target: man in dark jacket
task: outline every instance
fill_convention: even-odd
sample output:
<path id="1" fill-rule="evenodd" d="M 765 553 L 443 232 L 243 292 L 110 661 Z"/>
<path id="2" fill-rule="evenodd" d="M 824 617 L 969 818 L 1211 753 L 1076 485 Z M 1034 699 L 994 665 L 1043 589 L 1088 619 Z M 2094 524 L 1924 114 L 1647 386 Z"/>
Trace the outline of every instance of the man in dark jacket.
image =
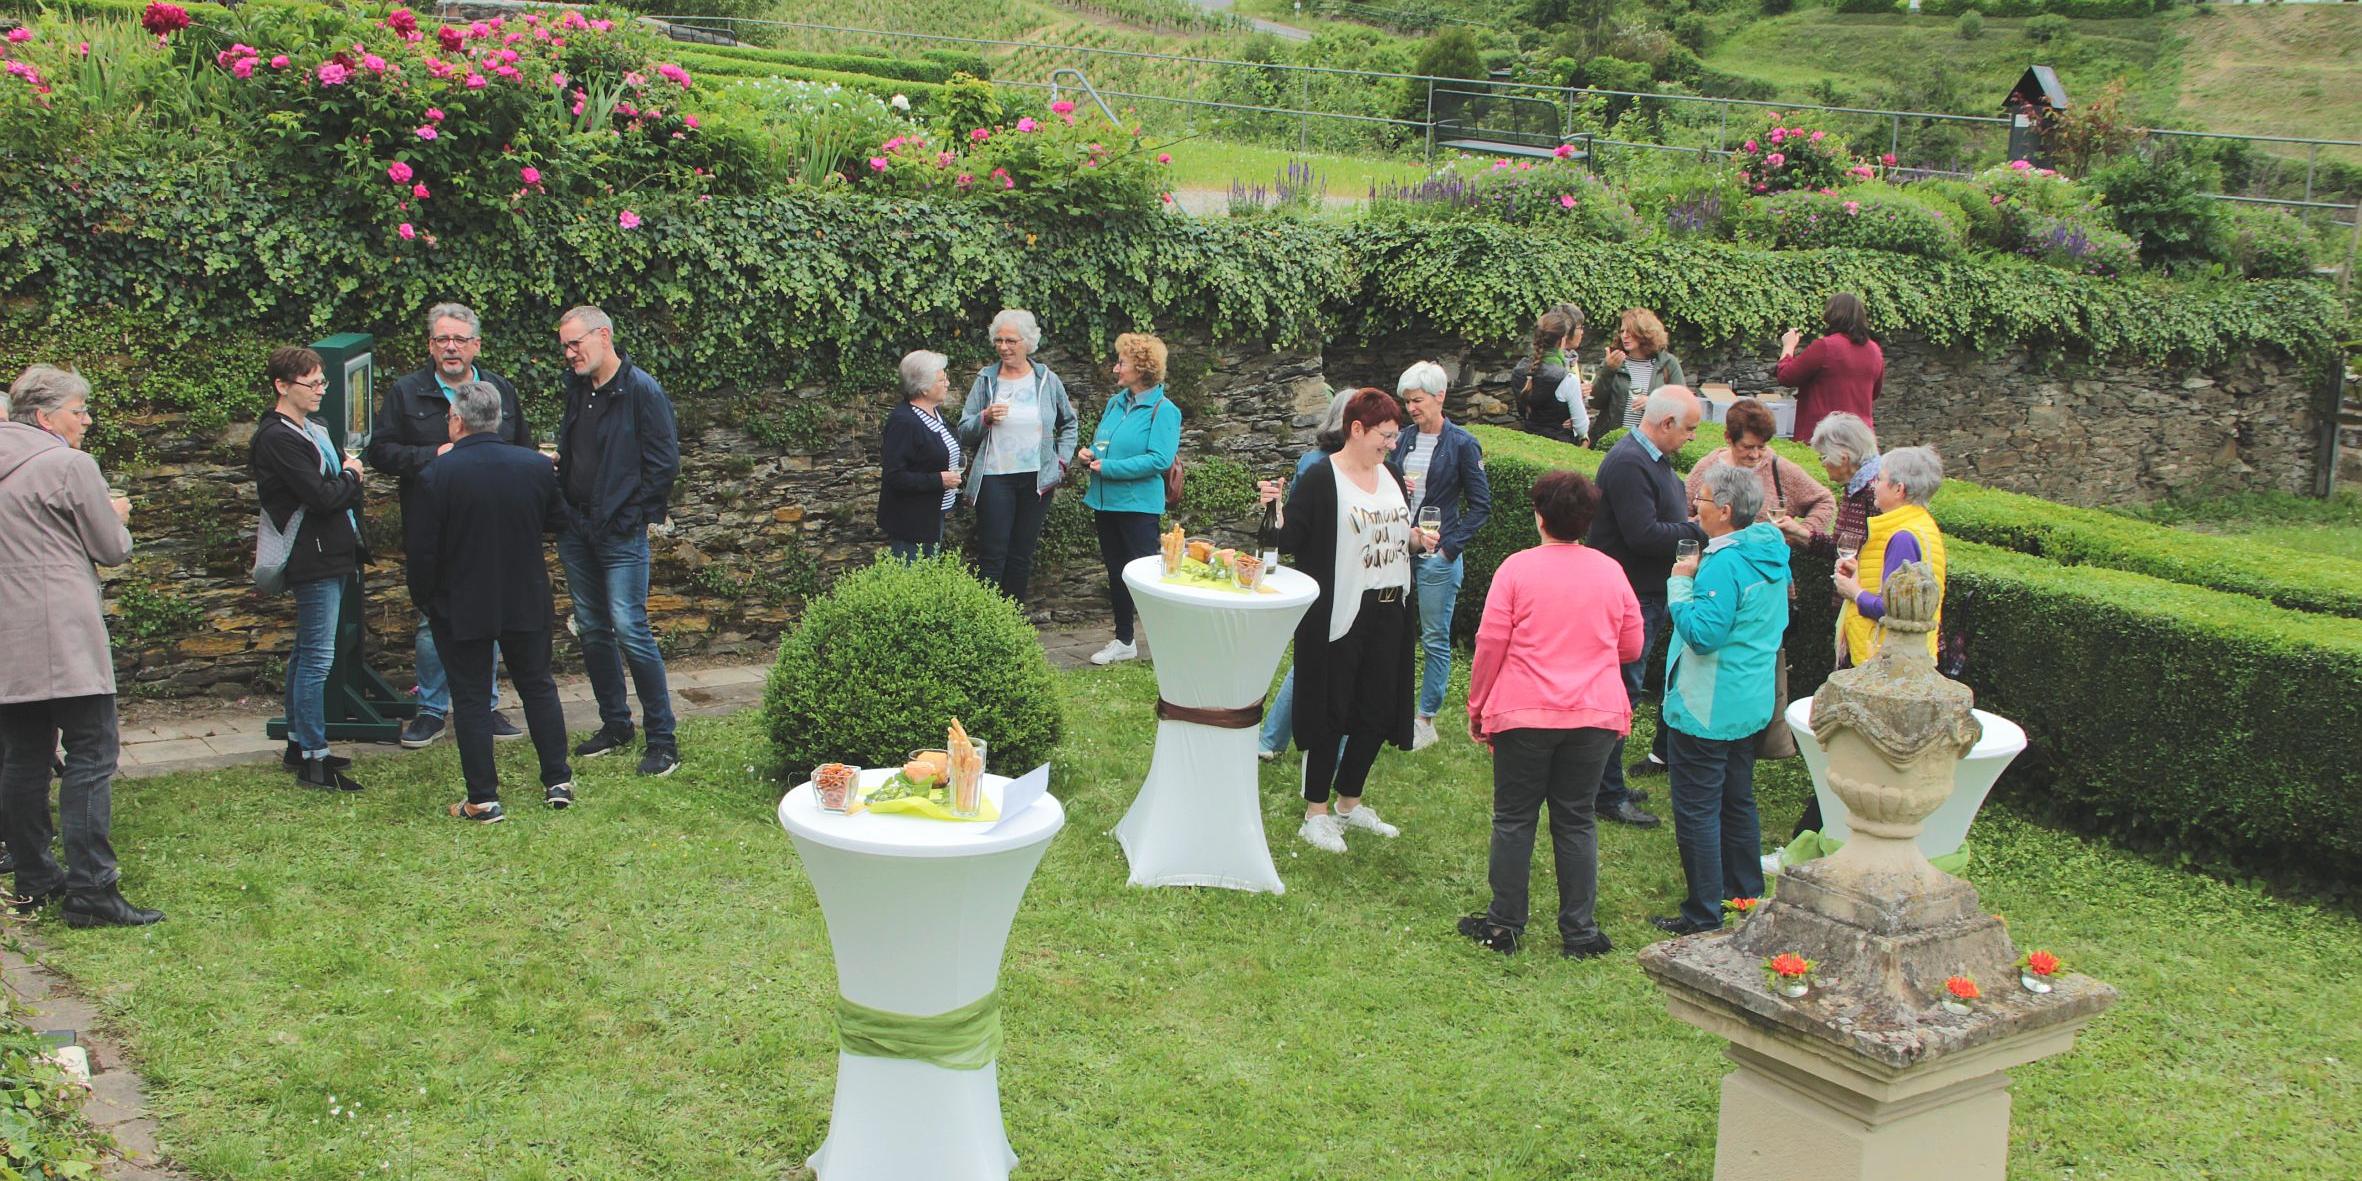
<path id="1" fill-rule="evenodd" d="M 573 802 L 564 715 L 551 672 L 552 599 L 542 540 L 561 525 L 565 511 L 552 466 L 536 452 L 507 445 L 501 435 L 504 393 L 486 381 L 459 384 L 446 415 L 451 451 L 421 472 L 405 522 L 410 592 L 414 604 L 429 621 L 436 649 L 451 671 L 452 718 L 467 788 L 467 801 L 450 807 L 452 815 L 479 822 L 501 821 L 489 699 L 496 643 L 523 703 L 549 806 L 562 809 Z"/>
<path id="2" fill-rule="evenodd" d="M 502 415 L 497 439 L 528 449 L 534 445 L 514 388 L 505 378 L 475 364 L 482 342 L 479 316 L 466 305 L 442 302 L 427 311 L 431 365 L 397 379 L 376 411 L 365 455 L 369 468 L 397 477 L 400 502 L 405 518 L 413 511 L 420 475 L 428 464 L 454 447 L 445 430 L 456 387 L 470 381 L 485 381 L 499 391 Z M 430 745 L 442 735 L 452 704 L 445 670 L 424 615 L 416 623 L 414 646 L 418 685 L 418 711 L 400 734 L 401 745 L 412 750 Z M 498 683 L 492 688 L 492 736 L 506 741 L 524 734 L 498 710 Z"/>
<path id="3" fill-rule="evenodd" d="M 1621 666 L 1628 696 L 1637 704 L 1643 691 L 1648 655 L 1668 623 L 1667 581 L 1678 541 L 1705 541 L 1703 530 L 1691 520 L 1685 484 L 1672 468 L 1671 457 L 1693 438 L 1704 410 L 1692 390 L 1676 385 L 1659 387 L 1646 401 L 1640 426 L 1613 445 L 1596 472 L 1601 500 L 1586 543 L 1623 567 L 1641 607 L 1644 627 L 1643 658 Z M 1626 786 L 1623 741 L 1619 739 L 1602 777 L 1597 803 L 1599 816 L 1640 827 L 1655 827 L 1660 818 L 1637 807 L 1636 793 Z"/>
<path id="4" fill-rule="evenodd" d="M 634 735 L 623 673 L 627 664 L 643 711 L 646 741 L 639 772 L 665 776 L 678 766 L 679 757 L 665 668 L 647 617 L 650 553 L 647 530 L 666 521 L 668 497 L 679 470 L 679 446 L 673 410 L 660 384 L 615 347 L 611 319 L 599 308 L 585 305 L 566 311 L 555 329 L 569 373 L 564 379 L 565 407 L 557 439 L 559 479 L 568 518 L 557 545 L 574 606 L 577 629 L 601 717 L 601 729 L 573 751 L 579 757 L 597 757 L 628 746 Z"/>
<path id="5" fill-rule="evenodd" d="M 1446 418 L 1443 404 L 1449 377 L 1439 364 L 1424 360 L 1409 367 L 1398 379 L 1398 392 L 1411 419 L 1392 452 L 1392 462 L 1404 471 L 1413 521 L 1429 506 L 1438 509 L 1440 517 L 1435 550 L 1413 557 L 1413 580 L 1420 624 L 1421 675 L 1413 731 L 1413 751 L 1438 741 L 1434 718 L 1440 712 L 1451 671 L 1450 627 L 1464 573 L 1461 554 L 1490 516 L 1490 488 L 1476 437 Z"/>

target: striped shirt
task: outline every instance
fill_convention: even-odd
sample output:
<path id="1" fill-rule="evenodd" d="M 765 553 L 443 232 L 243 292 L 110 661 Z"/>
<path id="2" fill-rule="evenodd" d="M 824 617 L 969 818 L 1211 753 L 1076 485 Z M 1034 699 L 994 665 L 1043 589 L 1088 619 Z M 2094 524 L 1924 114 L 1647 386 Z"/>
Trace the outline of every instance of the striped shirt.
<path id="1" fill-rule="evenodd" d="M 963 462 L 962 450 L 954 432 L 948 428 L 939 413 L 914 405 L 913 409 L 923 421 L 945 444 L 949 458 L 950 469 L 959 469 Z M 956 487 L 945 491 L 940 508 L 946 512 L 950 511 L 957 499 L 958 491 Z"/>
<path id="2" fill-rule="evenodd" d="M 1629 380 L 1629 389 L 1635 397 L 1645 398 L 1650 389 L 1657 365 L 1654 358 L 1642 358 L 1628 355 L 1623 368 Z M 1637 429 L 1643 416 L 1643 407 L 1628 404 L 1623 416 L 1623 425 L 1628 430 Z"/>

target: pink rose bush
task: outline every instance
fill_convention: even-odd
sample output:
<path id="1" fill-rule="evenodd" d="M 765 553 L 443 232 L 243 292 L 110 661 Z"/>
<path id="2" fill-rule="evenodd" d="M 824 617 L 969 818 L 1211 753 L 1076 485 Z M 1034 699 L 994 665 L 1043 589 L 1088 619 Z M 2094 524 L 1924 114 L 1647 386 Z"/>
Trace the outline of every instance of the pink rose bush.
<path id="1" fill-rule="evenodd" d="M 950 133 L 942 143 L 921 132 L 906 131 L 886 137 L 858 154 L 828 182 L 874 191 L 914 195 L 929 194 L 986 201 L 1009 208 L 1085 209 L 1138 214 L 1157 210 L 1163 186 L 1158 180 L 1158 164 L 1170 164 L 1171 156 L 1145 144 L 1139 129 L 1109 124 L 1097 110 L 1085 111 L 1063 98 L 1047 107 L 1051 120 L 1012 111 L 1013 121 L 992 126 L 973 126 Z"/>
<path id="2" fill-rule="evenodd" d="M 1801 189 L 1815 190 L 1838 187 L 1872 175 L 1846 149 L 1842 139 L 1819 129 L 1795 125 L 1776 113 L 1761 136 L 1747 138 L 1730 160 L 1744 191 L 1766 195 Z"/>

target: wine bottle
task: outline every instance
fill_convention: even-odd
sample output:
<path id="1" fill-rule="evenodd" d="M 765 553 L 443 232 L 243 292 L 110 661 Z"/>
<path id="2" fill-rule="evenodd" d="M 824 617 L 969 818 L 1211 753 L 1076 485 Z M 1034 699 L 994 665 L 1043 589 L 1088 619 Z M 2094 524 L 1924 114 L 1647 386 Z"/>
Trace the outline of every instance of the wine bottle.
<path id="1" fill-rule="evenodd" d="M 1279 540 L 1278 503 L 1276 499 L 1263 506 L 1262 516 L 1257 535 L 1258 550 L 1266 572 L 1279 566 Z"/>

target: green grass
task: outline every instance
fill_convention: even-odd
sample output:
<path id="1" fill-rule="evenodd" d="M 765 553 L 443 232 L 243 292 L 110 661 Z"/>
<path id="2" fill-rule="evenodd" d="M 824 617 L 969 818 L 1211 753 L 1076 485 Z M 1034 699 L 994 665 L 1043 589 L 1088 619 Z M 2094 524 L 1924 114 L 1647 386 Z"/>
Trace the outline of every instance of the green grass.
<path id="1" fill-rule="evenodd" d="M 2211 5 L 2184 27 L 2189 36 L 2177 108 L 2189 126 L 2219 131 L 2353 140 L 2362 138 L 2362 6 L 2339 4 L 2273 5 L 2242 7 Z M 2362 166 L 2362 148 L 2325 148 L 2322 157 Z M 2303 156 L 2302 147 L 2279 148 L 2284 155 Z"/>
<path id="2" fill-rule="evenodd" d="M 2249 493 L 2201 499 L 2172 501 L 2118 510 L 2141 519 L 2207 533 L 2234 535 L 2264 543 L 2362 562 L 2362 492 L 2348 487 L 2325 499 L 2274 493 Z"/>
<path id="3" fill-rule="evenodd" d="M 1310 161 L 1332 198 L 1365 198 L 1372 183 L 1415 181 L 1427 175 L 1428 167 L 1419 161 L 1297 152 L 1199 137 L 1172 145 L 1174 188 L 1228 191 L 1233 181 L 1270 186 L 1292 161 Z"/>
<path id="4" fill-rule="evenodd" d="M 360 797 L 325 799 L 263 768 L 139 781 L 117 792 L 115 836 L 132 898 L 170 911 L 168 923 L 138 931 L 45 930 L 55 963 L 92 994 L 146 1071 L 166 1150 L 203 1178 L 779 1178 L 822 1138 L 833 1086 L 832 968 L 824 924 L 774 812 L 758 725 L 746 717 L 691 725 L 681 774 L 647 782 L 611 760 L 587 766 L 577 809 L 550 815 L 518 791 L 516 819 L 486 830 L 439 817 L 458 789 L 453 749 L 364 759 Z M 1703 1178 L 1712 1170 L 1721 1043 L 1670 1019 L 1630 957 L 1674 900 L 1680 876 L 1670 829 L 1603 833 L 1600 916 L 1619 954 L 1575 965 L 1539 949 L 1505 960 L 1457 938 L 1453 917 L 1483 904 L 1489 763 L 1456 734 L 1429 752 L 1383 756 L 1368 795 L 1406 834 L 1331 858 L 1295 843 L 1291 769 L 1264 768 L 1265 822 L 1288 894 L 1131 889 L 1112 830 L 1145 772 L 1152 672 L 1137 666 L 1060 674 L 1071 720 L 1054 787 L 1069 813 L 1019 912 L 1003 977 L 1010 1040 L 1001 1063 L 1003 1110 L 1029 1178 Z M 2362 966 L 2362 923 L 2027 824 L 1996 805 L 1980 823 L 1971 878 L 2024 944 L 2046 946 L 2125 991 L 2071 1056 L 2016 1071 L 2012 1178 L 2265 1178 L 2342 1176 L 2362 1154 L 2362 1031 L 2344 1000 Z M 1799 764 L 1760 773 L 1767 831 L 1785 833 L 1805 798 Z M 524 750 L 505 749 L 511 785 L 530 783 Z M 1543 856 L 1534 890 L 1545 915 L 1555 894 Z"/>

